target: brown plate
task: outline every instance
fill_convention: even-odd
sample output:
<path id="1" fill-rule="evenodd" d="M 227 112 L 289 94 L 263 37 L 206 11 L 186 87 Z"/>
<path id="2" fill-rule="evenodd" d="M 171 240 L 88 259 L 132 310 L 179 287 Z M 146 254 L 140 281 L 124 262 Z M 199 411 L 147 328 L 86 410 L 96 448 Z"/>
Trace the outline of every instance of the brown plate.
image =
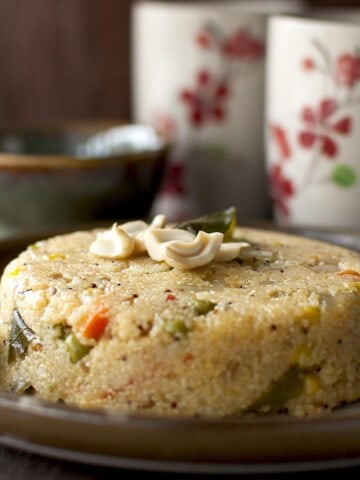
<path id="1" fill-rule="evenodd" d="M 241 418 L 221 420 L 157 418 L 126 414 L 83 411 L 61 405 L 45 403 L 31 397 L 0 393 L 0 443 L 47 456 L 106 466 L 175 472 L 242 473 L 294 471 L 355 465 L 360 465 L 360 403 L 339 409 L 323 417 L 307 419 L 298 419 L 284 415 L 276 415 L 253 418 Z M 35 240 L 48 236 L 50 232 L 21 235 L 0 241 L 0 267 L 27 245 Z M 301 230 L 301 233 L 360 249 L 360 235 L 340 234 Z"/>

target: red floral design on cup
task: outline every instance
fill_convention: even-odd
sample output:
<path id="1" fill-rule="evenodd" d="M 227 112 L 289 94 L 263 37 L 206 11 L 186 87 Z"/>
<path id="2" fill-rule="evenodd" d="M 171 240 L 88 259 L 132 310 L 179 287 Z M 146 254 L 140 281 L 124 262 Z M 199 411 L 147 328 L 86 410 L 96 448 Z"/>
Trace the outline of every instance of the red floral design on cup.
<path id="1" fill-rule="evenodd" d="M 336 81 L 339 85 L 343 85 L 347 87 L 353 87 L 360 79 L 360 58 L 358 55 L 354 55 L 348 52 L 342 54 L 336 59 L 335 70 L 335 77 Z"/>
<path id="2" fill-rule="evenodd" d="M 271 194 L 277 214 L 281 217 L 287 217 L 291 215 L 289 203 L 291 199 L 302 194 L 308 187 L 317 184 L 331 183 L 339 188 L 350 188 L 357 183 L 356 173 L 352 167 L 344 163 L 340 163 L 340 144 L 339 139 L 349 137 L 353 129 L 353 119 L 348 113 L 348 108 L 360 101 L 360 97 L 356 89 L 360 81 L 360 54 L 356 53 L 345 52 L 334 58 L 319 41 L 315 40 L 311 43 L 316 49 L 320 60 L 306 55 L 300 62 L 301 67 L 306 74 L 319 73 L 335 86 L 334 96 L 321 99 L 316 105 L 306 105 L 301 108 L 298 118 L 301 123 L 295 139 L 290 138 L 283 126 L 276 124 L 270 124 L 270 138 L 277 147 L 277 157 L 273 158 L 269 170 L 269 179 Z M 295 190 L 294 179 L 287 177 L 284 171 L 284 161 L 308 161 L 303 180 L 298 182 Z M 333 161 L 332 169 L 326 168 L 327 174 L 318 175 L 318 168 L 324 161 Z M 302 150 L 307 150 L 311 155 L 305 159 L 301 157 L 301 151 L 296 150 L 296 145 L 300 146 Z M 344 86 L 348 89 L 347 96 L 342 95 Z"/>
<path id="3" fill-rule="evenodd" d="M 316 67 L 315 63 L 314 63 L 313 59 L 307 57 L 302 60 L 302 66 L 305 71 L 311 71 L 315 69 Z"/>
<path id="4" fill-rule="evenodd" d="M 225 118 L 226 114 L 225 102 L 230 92 L 229 85 L 206 70 L 201 70 L 197 76 L 195 88 L 189 89 L 185 89 L 181 91 L 180 97 L 189 110 L 189 120 L 193 125 L 200 126 L 207 122 L 212 120 L 216 122 L 222 121 Z"/>
<path id="5" fill-rule="evenodd" d="M 214 23 L 208 23 L 195 36 L 196 43 L 202 50 L 211 50 L 216 53 L 221 61 L 222 67 L 220 72 L 215 73 L 205 69 L 201 69 L 196 73 L 195 86 L 181 89 L 180 98 L 188 110 L 189 123 L 199 128 L 210 122 L 221 122 L 226 119 L 228 111 L 227 106 L 228 100 L 233 91 L 233 83 L 240 73 L 235 70 L 238 64 L 252 66 L 264 56 L 264 44 L 261 39 L 257 38 L 246 29 L 238 29 L 229 35 L 225 35 L 218 25 Z"/>
<path id="6" fill-rule="evenodd" d="M 338 146 L 334 134 L 347 135 L 350 133 L 352 122 L 350 116 L 345 116 L 333 119 L 338 110 L 338 103 L 333 98 L 325 98 L 315 108 L 306 106 L 302 109 L 301 118 L 305 125 L 298 135 L 298 141 L 303 148 L 309 149 L 318 146 L 321 152 L 326 158 L 331 159 L 335 158 L 338 153 Z"/>
<path id="7" fill-rule="evenodd" d="M 240 29 L 229 36 L 223 41 L 222 47 L 225 55 L 233 59 L 237 59 L 242 60 L 246 59 L 249 60 L 256 60 L 264 55 L 264 43 L 254 36 L 248 31 L 244 29 Z"/>
<path id="8" fill-rule="evenodd" d="M 168 170 L 168 174 L 161 191 L 171 194 L 185 194 L 186 192 L 184 178 L 184 166 L 182 163 L 178 163 L 174 162 L 173 164 L 169 166 Z"/>
<path id="9" fill-rule="evenodd" d="M 273 138 L 277 145 L 282 159 L 287 159 L 291 158 L 291 154 L 292 154 L 290 145 L 285 131 L 281 126 L 274 124 L 270 126 L 270 131 Z"/>
<path id="10" fill-rule="evenodd" d="M 196 34 L 196 42 L 200 48 L 206 49 L 210 49 L 212 46 L 212 36 L 206 30 L 202 30 Z"/>
<path id="11" fill-rule="evenodd" d="M 272 124 L 270 127 L 270 135 L 277 147 L 278 157 L 278 161 L 271 166 L 268 175 L 268 179 L 270 187 L 270 194 L 278 214 L 283 217 L 288 217 L 291 212 L 289 203 L 295 192 L 295 188 L 292 181 L 286 175 L 283 167 L 283 163 L 290 159 L 292 154 L 292 150 L 285 129 L 277 124 Z"/>
<path id="12" fill-rule="evenodd" d="M 295 194 L 295 190 L 292 181 L 286 177 L 283 171 L 283 167 L 279 164 L 275 164 L 270 168 L 269 175 L 270 191 L 270 195 L 273 201 L 278 212 L 281 216 L 288 217 L 290 213 L 289 201 L 293 196 Z"/>
<path id="13" fill-rule="evenodd" d="M 320 62 L 311 57 L 305 57 L 302 61 L 302 68 L 307 72 L 315 71 L 319 72 L 333 79 L 337 85 L 352 89 L 360 80 L 360 53 L 356 47 L 353 52 L 349 51 L 345 51 L 336 57 L 332 58 L 326 48 L 318 41 L 314 39 L 313 45 L 317 50 L 320 57 Z"/>

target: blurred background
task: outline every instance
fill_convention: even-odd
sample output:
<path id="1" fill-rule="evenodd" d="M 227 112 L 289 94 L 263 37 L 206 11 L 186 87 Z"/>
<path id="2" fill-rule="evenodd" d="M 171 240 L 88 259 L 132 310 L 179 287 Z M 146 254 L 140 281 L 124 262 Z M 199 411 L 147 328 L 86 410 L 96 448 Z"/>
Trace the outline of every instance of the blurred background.
<path id="1" fill-rule="evenodd" d="M 0 126 L 27 124 L 37 124 L 65 119 L 98 118 L 116 118 L 127 119 L 131 117 L 130 39 L 130 11 L 133 0 L 0 0 Z M 360 0 L 310 0 L 310 4 L 315 7 L 332 6 L 360 6 Z"/>
<path id="2" fill-rule="evenodd" d="M 158 213 L 165 213 L 169 221 L 179 221 L 234 205 L 241 220 L 280 220 L 272 206 L 280 208 L 283 224 L 299 223 L 291 217 L 299 181 L 285 170 L 295 162 L 278 165 L 278 157 L 265 169 L 265 146 L 273 144 L 268 139 L 258 140 L 263 134 L 265 102 L 265 75 L 264 46 L 267 23 L 266 15 L 248 15 L 246 28 L 237 25 L 238 20 L 225 14 L 222 2 L 213 10 L 206 5 L 207 19 L 203 14 L 202 6 L 174 9 L 175 0 L 164 0 L 154 8 L 151 0 L 135 9 L 133 25 L 130 14 L 137 0 L 0 0 L 0 233 L 45 226 L 74 225 L 83 222 L 123 218 L 148 218 Z M 347 214 L 350 193 L 355 199 L 353 211 L 358 228 L 360 182 L 356 182 L 358 166 L 335 164 L 331 178 L 344 200 L 340 217 L 351 228 L 355 222 Z M 287 5 L 283 12 L 303 14 L 328 9 L 360 7 L 360 0 L 247 0 L 252 9 L 256 1 L 266 10 L 272 4 L 271 13 L 280 13 L 278 5 Z M 345 76 L 345 94 L 358 84 L 358 37 L 354 44 L 341 46 L 340 69 Z M 282 150 L 288 145 L 289 135 L 281 126 L 271 124 L 271 137 Z M 346 117 L 336 127 L 347 140 L 359 142 L 360 135 L 349 135 L 352 118 Z M 234 106 L 241 105 L 228 115 L 226 102 L 231 95 Z M 329 208 L 332 228 L 342 226 Z M 124 125 L 137 122 L 140 130 L 123 130 Z M 310 225 L 308 213 L 313 210 L 312 203 L 300 224 Z M 307 59 L 307 70 L 315 70 L 315 61 Z M 331 159 L 335 154 L 336 144 L 331 143 Z M 315 148 L 322 141 L 320 137 L 314 142 Z M 235 77 L 241 84 L 235 88 Z M 301 79 L 302 95 L 306 93 Z M 210 0 L 195 0 L 201 4 Z M 150 18 L 146 12 L 150 5 Z"/>

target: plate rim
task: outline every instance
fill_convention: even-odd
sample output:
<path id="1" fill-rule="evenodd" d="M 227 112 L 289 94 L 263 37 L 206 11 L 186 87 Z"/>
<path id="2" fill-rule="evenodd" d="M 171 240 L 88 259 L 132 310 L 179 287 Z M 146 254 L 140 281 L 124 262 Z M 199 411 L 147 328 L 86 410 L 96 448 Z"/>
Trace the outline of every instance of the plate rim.
<path id="1" fill-rule="evenodd" d="M 270 415 L 249 418 L 219 419 L 165 418 L 135 414 L 86 410 L 45 402 L 34 397 L 19 396 L 11 393 L 0 393 L 0 444 L 17 447 L 30 452 L 55 458 L 102 466 L 194 473 L 253 473 L 293 471 L 360 465 L 360 402 L 323 416 L 302 419 L 280 415 Z M 232 448 L 224 457 L 213 455 L 219 444 L 230 439 L 240 444 L 236 455 Z M 87 443 L 86 435 L 94 436 L 101 435 L 101 449 L 97 450 L 97 443 Z M 160 451 L 164 440 L 170 444 L 177 441 L 178 452 L 173 449 Z M 195 437 L 195 447 L 201 451 L 192 458 L 194 446 L 190 440 Z M 298 439 L 288 450 L 286 441 L 292 438 Z M 261 449 L 257 451 L 259 439 L 269 441 L 260 445 Z M 311 449 L 303 447 L 310 441 Z M 340 450 L 339 442 L 346 441 Z M 78 433 L 85 429 L 85 437 Z M 145 442 L 138 444 L 139 440 L 145 438 Z M 155 439 L 155 449 L 150 445 Z M 60 431 L 60 437 L 53 434 Z M 117 435 L 115 449 L 113 442 Z M 250 442 L 246 448 L 245 440 Z"/>
<path id="2" fill-rule="evenodd" d="M 69 450 L 32 443 L 25 440 L 10 436 L 4 436 L 0 435 L 0 445 L 21 450 L 26 453 L 39 455 L 43 457 L 60 461 L 75 462 L 97 467 L 116 468 L 123 468 L 131 470 L 142 470 L 148 472 L 181 473 L 190 474 L 252 474 L 275 473 L 296 473 L 327 469 L 334 469 L 356 467 L 360 466 L 360 455 L 353 458 L 343 459 L 315 460 L 302 462 L 262 463 L 235 463 L 217 464 L 202 462 L 194 463 L 174 461 L 161 461 L 154 459 L 135 459 L 117 456 L 115 457 L 83 452 L 76 452 Z"/>

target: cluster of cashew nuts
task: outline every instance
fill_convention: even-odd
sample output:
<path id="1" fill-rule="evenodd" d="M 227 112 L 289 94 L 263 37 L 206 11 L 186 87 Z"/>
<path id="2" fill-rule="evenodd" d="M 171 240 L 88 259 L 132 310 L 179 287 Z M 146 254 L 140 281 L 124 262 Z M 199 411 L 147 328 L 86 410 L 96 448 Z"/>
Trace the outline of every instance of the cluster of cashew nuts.
<path id="1" fill-rule="evenodd" d="M 96 238 L 90 247 L 90 252 L 99 256 L 115 259 L 124 259 L 134 255 L 147 252 L 150 257 L 157 261 L 164 261 L 172 267 L 182 270 L 189 270 L 207 264 L 212 261 L 221 262 L 228 262 L 237 257 L 242 249 L 250 245 L 246 242 L 223 242 L 224 234 L 219 232 L 209 233 L 200 230 L 197 235 L 181 229 L 167 227 L 165 215 L 157 215 L 150 224 L 140 220 L 132 221 L 119 225 L 115 223 L 111 229 L 98 233 Z"/>

